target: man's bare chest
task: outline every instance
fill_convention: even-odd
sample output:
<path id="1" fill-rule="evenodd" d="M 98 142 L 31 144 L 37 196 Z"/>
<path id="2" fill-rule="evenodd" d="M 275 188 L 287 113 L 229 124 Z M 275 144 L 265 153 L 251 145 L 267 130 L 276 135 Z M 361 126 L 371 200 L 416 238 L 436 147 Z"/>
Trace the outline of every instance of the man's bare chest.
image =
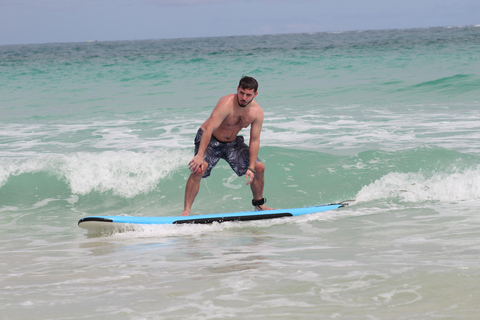
<path id="1" fill-rule="evenodd" d="M 233 113 L 226 118 L 224 122 L 225 127 L 236 128 L 245 128 L 249 126 L 253 121 L 254 119 L 252 115 L 248 112 L 244 113 Z"/>

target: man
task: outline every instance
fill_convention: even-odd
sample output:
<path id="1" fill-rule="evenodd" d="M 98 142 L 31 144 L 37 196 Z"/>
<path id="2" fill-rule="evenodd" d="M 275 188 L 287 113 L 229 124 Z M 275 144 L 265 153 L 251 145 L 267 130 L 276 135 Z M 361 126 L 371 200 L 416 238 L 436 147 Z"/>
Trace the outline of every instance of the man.
<path id="1" fill-rule="evenodd" d="M 209 176 L 212 169 L 221 158 L 225 159 L 238 176 L 246 175 L 246 185 L 250 185 L 253 196 L 252 204 L 256 210 L 270 210 L 271 208 L 264 206 L 265 201 L 263 197 L 264 179 L 264 166 L 257 157 L 260 145 L 260 136 L 264 117 L 263 110 L 254 100 L 258 93 L 258 82 L 253 78 L 245 76 L 241 79 L 237 88 L 237 93 L 228 95 L 221 98 L 209 117 L 201 126 L 195 138 L 195 157 L 188 163 L 191 173 L 186 185 L 183 217 L 190 214 L 192 205 L 199 190 L 201 178 L 205 178 Z M 251 125 L 249 147 L 244 142 L 243 136 L 238 136 L 239 131 Z"/>

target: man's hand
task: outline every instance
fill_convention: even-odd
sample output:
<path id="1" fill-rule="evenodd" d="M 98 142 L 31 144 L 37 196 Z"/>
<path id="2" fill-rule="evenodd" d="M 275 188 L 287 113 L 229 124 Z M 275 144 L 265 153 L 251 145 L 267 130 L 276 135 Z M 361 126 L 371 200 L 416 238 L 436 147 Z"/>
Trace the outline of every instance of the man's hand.
<path id="1" fill-rule="evenodd" d="M 197 155 L 189 162 L 189 169 L 192 173 L 197 174 L 201 172 L 202 171 L 203 159 L 203 158 Z"/>
<path id="2" fill-rule="evenodd" d="M 253 183 L 254 177 L 254 173 L 249 169 L 247 169 L 246 173 L 245 180 L 248 180 L 246 184 L 247 185 L 249 185 L 252 181 Z"/>

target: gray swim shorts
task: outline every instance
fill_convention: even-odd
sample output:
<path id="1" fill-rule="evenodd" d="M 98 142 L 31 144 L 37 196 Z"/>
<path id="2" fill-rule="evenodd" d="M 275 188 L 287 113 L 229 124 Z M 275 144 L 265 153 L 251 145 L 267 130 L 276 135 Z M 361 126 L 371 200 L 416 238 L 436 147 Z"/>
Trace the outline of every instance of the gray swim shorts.
<path id="1" fill-rule="evenodd" d="M 241 176 L 245 174 L 249 165 L 249 146 L 245 144 L 243 136 L 237 136 L 234 142 L 224 143 L 218 141 L 213 135 L 204 154 L 204 160 L 209 164 L 203 176 L 204 179 L 209 176 L 211 171 L 221 158 L 227 161 L 227 162 L 238 176 Z M 197 154 L 202 135 L 203 135 L 203 130 L 199 129 L 194 140 L 195 144 L 195 155 Z M 257 157 L 256 162 L 261 161 Z"/>

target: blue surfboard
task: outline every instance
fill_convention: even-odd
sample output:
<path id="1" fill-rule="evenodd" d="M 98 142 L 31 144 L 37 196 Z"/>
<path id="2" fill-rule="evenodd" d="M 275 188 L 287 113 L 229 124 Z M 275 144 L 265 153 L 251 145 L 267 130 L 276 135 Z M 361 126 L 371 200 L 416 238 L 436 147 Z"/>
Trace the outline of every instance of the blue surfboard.
<path id="1" fill-rule="evenodd" d="M 91 216 L 83 218 L 78 221 L 79 226 L 86 229 L 91 230 L 127 229 L 136 225 L 152 225 L 175 224 L 207 224 L 216 222 L 243 221 L 259 220 L 298 216 L 308 214 L 332 210 L 345 206 L 346 202 L 340 203 L 301 208 L 281 209 L 262 211 L 254 211 L 216 214 L 187 216 L 144 217 L 124 216 Z"/>

